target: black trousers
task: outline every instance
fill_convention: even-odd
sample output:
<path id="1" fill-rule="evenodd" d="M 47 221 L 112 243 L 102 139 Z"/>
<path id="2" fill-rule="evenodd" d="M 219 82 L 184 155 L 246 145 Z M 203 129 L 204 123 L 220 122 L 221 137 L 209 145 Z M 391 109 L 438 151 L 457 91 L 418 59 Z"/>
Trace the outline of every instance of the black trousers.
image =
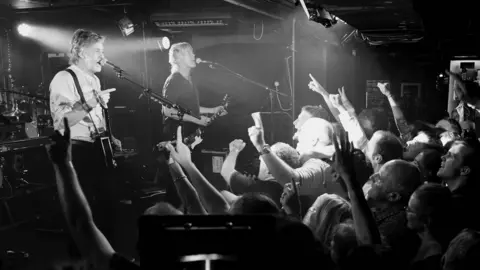
<path id="1" fill-rule="evenodd" d="M 92 210 L 94 220 L 96 224 L 109 241 L 113 241 L 116 209 L 115 207 L 116 195 L 116 186 L 111 172 L 108 171 L 105 164 L 103 154 L 100 147 L 93 143 L 72 140 L 72 162 L 77 173 L 79 182 Z"/>

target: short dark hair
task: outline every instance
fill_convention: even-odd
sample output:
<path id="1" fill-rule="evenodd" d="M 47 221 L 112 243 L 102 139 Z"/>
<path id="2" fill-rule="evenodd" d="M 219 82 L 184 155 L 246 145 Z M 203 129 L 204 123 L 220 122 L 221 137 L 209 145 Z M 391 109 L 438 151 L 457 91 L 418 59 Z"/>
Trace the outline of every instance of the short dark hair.
<path id="1" fill-rule="evenodd" d="M 324 119 L 328 119 L 329 115 L 327 110 L 326 110 L 321 106 L 319 106 L 307 105 L 302 107 L 302 111 L 309 113 L 312 117 L 322 118 Z"/>
<path id="2" fill-rule="evenodd" d="M 398 137 L 389 131 L 379 130 L 373 134 L 380 137 L 376 143 L 376 154 L 382 155 L 382 162 L 385 163 L 391 160 L 398 159 L 402 159 L 403 157 L 404 148 L 402 143 Z"/>
<path id="3" fill-rule="evenodd" d="M 280 213 L 279 208 L 273 200 L 267 196 L 259 193 L 252 192 L 250 193 L 246 193 L 233 202 L 230 208 L 229 213 L 235 215 L 252 215 L 256 214 L 265 215 L 276 215 Z"/>
<path id="4" fill-rule="evenodd" d="M 448 225 L 452 220 L 452 213 L 450 209 L 452 202 L 452 195 L 448 187 L 442 185 L 437 183 L 428 183 L 422 185 L 415 190 L 414 194 L 421 203 L 419 217 L 419 218 L 423 220 L 434 238 L 442 244 L 443 251 L 447 249 L 448 244 L 454 235 L 449 228 L 454 228 Z"/>
<path id="5" fill-rule="evenodd" d="M 464 166 L 468 166 L 469 167 L 471 171 L 471 175 L 472 179 L 477 177 L 479 173 L 480 169 L 477 169 L 478 163 L 480 159 L 480 142 L 476 138 L 474 139 L 470 139 L 458 140 L 454 142 L 452 146 L 458 144 L 464 145 L 470 149 L 467 153 L 463 158 L 463 162 Z"/>
<path id="6" fill-rule="evenodd" d="M 372 138 L 371 137 L 376 131 L 381 130 L 388 130 L 389 128 L 389 119 L 388 119 L 386 111 L 380 108 L 374 108 L 372 109 L 366 109 L 362 110 L 358 116 L 358 119 L 363 128 L 367 138 Z M 363 124 L 366 120 L 367 121 L 371 122 L 372 127 L 371 129 L 367 129 Z"/>

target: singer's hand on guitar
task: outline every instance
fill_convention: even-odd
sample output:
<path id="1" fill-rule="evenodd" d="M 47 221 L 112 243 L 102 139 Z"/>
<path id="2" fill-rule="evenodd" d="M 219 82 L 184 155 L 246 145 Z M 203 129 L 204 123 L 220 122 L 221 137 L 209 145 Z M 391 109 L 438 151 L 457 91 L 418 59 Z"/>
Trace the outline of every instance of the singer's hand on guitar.
<path id="1" fill-rule="evenodd" d="M 223 106 L 216 106 L 218 107 L 214 107 L 213 110 L 213 114 L 217 114 L 218 112 L 219 116 L 223 116 L 227 114 L 228 114 L 228 113 Z"/>
<path id="2" fill-rule="evenodd" d="M 115 150 L 122 151 L 122 144 L 120 140 L 114 137 L 112 137 L 114 146 L 117 149 Z"/>
<path id="3" fill-rule="evenodd" d="M 201 119 L 197 121 L 199 122 L 196 124 L 203 126 L 208 126 L 210 124 L 211 120 L 210 118 L 205 116 L 201 116 Z"/>

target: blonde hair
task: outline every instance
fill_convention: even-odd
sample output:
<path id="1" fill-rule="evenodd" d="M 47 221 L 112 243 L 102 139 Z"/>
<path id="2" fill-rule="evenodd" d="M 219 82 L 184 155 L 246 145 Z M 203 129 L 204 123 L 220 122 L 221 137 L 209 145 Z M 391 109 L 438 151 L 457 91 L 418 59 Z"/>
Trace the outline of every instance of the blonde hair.
<path id="1" fill-rule="evenodd" d="M 105 37 L 98 34 L 92 31 L 81 29 L 79 29 L 74 32 L 71 42 L 71 46 L 69 54 L 69 64 L 77 64 L 80 58 L 80 53 L 83 49 L 96 43 L 105 41 Z"/>
<path id="2" fill-rule="evenodd" d="M 169 62 L 171 65 L 171 73 L 178 71 L 178 62 L 177 64 L 179 54 L 183 53 L 189 49 L 193 51 L 193 47 L 189 43 L 185 42 L 180 42 L 182 43 L 176 43 L 172 45 L 169 51 Z"/>
<path id="3" fill-rule="evenodd" d="M 303 221 L 303 223 L 309 227 L 313 232 L 315 236 L 325 247 L 329 248 L 332 240 L 334 229 L 337 225 L 346 221 L 352 218 L 351 207 L 350 203 L 343 198 L 335 194 L 324 194 L 319 196 L 308 212 Z"/>

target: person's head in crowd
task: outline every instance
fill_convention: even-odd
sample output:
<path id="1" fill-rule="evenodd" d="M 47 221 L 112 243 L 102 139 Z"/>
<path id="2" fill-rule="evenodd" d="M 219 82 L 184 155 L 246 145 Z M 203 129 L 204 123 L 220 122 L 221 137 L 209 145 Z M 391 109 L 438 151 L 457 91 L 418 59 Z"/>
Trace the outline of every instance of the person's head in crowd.
<path id="1" fill-rule="evenodd" d="M 478 187 L 477 180 L 479 168 L 478 162 L 480 159 L 479 142 L 476 140 L 466 141 L 468 140 L 460 140 L 453 143 L 447 153 L 442 158 L 442 162 L 437 174 L 438 177 L 449 187 L 452 192 L 454 192 L 461 188 L 467 188 L 468 185 Z"/>
<path id="2" fill-rule="evenodd" d="M 414 162 L 419 168 L 425 182 L 436 183 L 441 183 L 440 179 L 437 175 L 439 169 L 441 165 L 443 153 L 436 149 L 426 149 L 421 152 L 415 157 Z"/>
<path id="3" fill-rule="evenodd" d="M 386 112 L 382 109 L 374 108 L 376 109 L 366 109 L 362 110 L 358 116 L 359 122 L 363 129 L 368 139 L 370 139 L 376 131 L 381 130 L 385 130 L 385 131 L 389 130 L 389 121 Z"/>
<path id="4" fill-rule="evenodd" d="M 402 160 L 391 160 L 383 165 L 378 173 L 374 173 L 363 187 L 364 194 L 371 208 L 388 208 L 394 206 L 403 206 L 407 205 L 409 198 L 416 188 L 422 184 L 420 170 L 412 163 Z"/>
<path id="5" fill-rule="evenodd" d="M 373 168 L 375 172 L 378 172 L 382 165 L 391 160 L 398 159 L 402 159 L 404 149 L 402 144 L 399 138 L 392 133 L 387 131 L 376 131 L 368 142 L 366 150 L 366 154 L 367 160 L 371 163 Z"/>
<path id="6" fill-rule="evenodd" d="M 298 132 L 307 120 L 311 118 L 321 118 L 327 120 L 329 116 L 327 110 L 325 110 L 322 106 L 318 105 L 318 106 L 307 105 L 303 107 L 302 107 L 301 111 L 297 118 L 293 123 L 294 126 L 297 131 L 294 136 L 293 138 L 294 140 L 298 140 Z"/>
<path id="7" fill-rule="evenodd" d="M 315 237 L 323 244 L 325 248 L 329 249 L 331 244 L 333 233 L 335 226 L 352 218 L 351 207 L 350 203 L 341 197 L 335 194 L 323 194 L 317 198 L 313 205 L 310 208 L 304 218 L 303 223 L 307 225 L 313 232 Z"/>
<path id="8" fill-rule="evenodd" d="M 268 197 L 274 201 L 278 207 L 281 207 L 280 199 L 283 192 L 283 188 L 281 184 L 279 182 L 272 180 L 268 180 L 266 181 L 257 181 L 252 185 L 246 188 L 246 192 L 244 193 L 259 193 Z"/>
<path id="9" fill-rule="evenodd" d="M 436 126 L 437 130 L 437 134 L 441 143 L 444 146 L 448 143 L 453 141 L 459 139 L 462 132 L 461 126 L 460 125 L 455 119 L 451 118 L 446 118 L 437 122 Z"/>
<path id="10" fill-rule="evenodd" d="M 276 155 L 292 168 L 299 168 L 299 155 L 298 151 L 291 146 L 285 143 L 278 142 L 271 146 L 272 153 Z M 269 180 L 273 179 L 264 161 L 260 157 L 260 162 L 258 176 L 258 180 Z"/>
<path id="11" fill-rule="evenodd" d="M 233 215 L 251 215 L 255 214 L 264 215 L 276 215 L 280 213 L 280 210 L 276 203 L 270 198 L 268 196 L 258 193 L 253 192 L 249 193 L 245 193 L 236 200 L 234 201 L 229 210 L 229 213 Z"/>
<path id="12" fill-rule="evenodd" d="M 175 215 L 184 215 L 181 211 L 174 207 L 169 203 L 163 202 L 159 202 L 145 210 L 144 215 L 154 215 L 158 216 Z"/>
<path id="13" fill-rule="evenodd" d="M 286 218 L 288 219 L 279 220 L 276 225 L 276 238 L 274 251 L 269 253 L 273 255 L 274 266 L 267 268 L 270 269 L 283 269 L 287 270 L 300 268 L 305 269 L 319 269 L 327 263 L 321 252 L 310 229 L 299 221 L 294 219 Z"/>
<path id="14" fill-rule="evenodd" d="M 452 202 L 452 194 L 448 188 L 437 183 L 427 183 L 416 189 L 409 199 L 407 210 L 407 222 L 408 227 L 416 232 L 424 242 L 434 241 L 440 245 L 441 250 L 437 250 L 442 254 L 445 251 L 449 242 L 453 237 L 455 232 L 453 226 L 448 226 L 452 221 L 452 213 L 450 209 Z"/>
<path id="15" fill-rule="evenodd" d="M 480 233 L 469 229 L 465 229 L 452 240 L 449 245 L 447 250 L 444 255 L 442 259 L 442 264 L 443 270 L 475 270 L 480 269 Z"/>
<path id="16" fill-rule="evenodd" d="M 356 235 L 355 228 L 353 222 L 346 222 L 338 224 L 334 227 L 332 238 L 330 251 L 330 255 L 334 263 L 338 265 L 341 265 L 343 261 L 347 260 L 348 256 L 351 252 L 353 250 L 358 247 L 358 241 Z"/>
<path id="17" fill-rule="evenodd" d="M 319 118 L 309 118 L 304 124 L 298 133 L 298 141 L 296 149 L 299 152 L 301 161 L 302 161 L 302 157 L 318 156 L 322 156 L 326 158 L 330 158 L 334 154 L 333 139 L 333 127 L 331 123 L 323 119 Z"/>

